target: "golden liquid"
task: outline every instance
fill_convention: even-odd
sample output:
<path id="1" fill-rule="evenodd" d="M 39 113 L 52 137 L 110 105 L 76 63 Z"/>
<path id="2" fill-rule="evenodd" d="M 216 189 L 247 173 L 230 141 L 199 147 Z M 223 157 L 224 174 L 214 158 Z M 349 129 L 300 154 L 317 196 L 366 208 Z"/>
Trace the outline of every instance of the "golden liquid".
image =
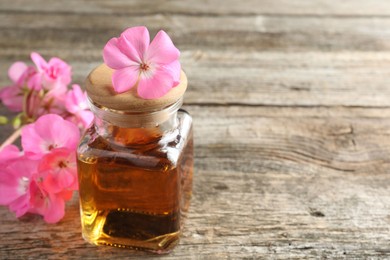
<path id="1" fill-rule="evenodd" d="M 191 128 L 187 128 L 187 132 L 181 133 L 173 140 L 162 144 L 162 137 L 155 133 L 142 129 L 133 129 L 129 130 L 114 127 L 112 130 L 113 142 L 97 135 L 92 128 L 88 132 L 78 156 L 79 188 L 83 237 L 90 243 L 145 250 L 161 253 L 169 252 L 178 242 L 182 222 L 182 217 L 188 209 L 192 188 L 193 152 L 193 144 Z"/>

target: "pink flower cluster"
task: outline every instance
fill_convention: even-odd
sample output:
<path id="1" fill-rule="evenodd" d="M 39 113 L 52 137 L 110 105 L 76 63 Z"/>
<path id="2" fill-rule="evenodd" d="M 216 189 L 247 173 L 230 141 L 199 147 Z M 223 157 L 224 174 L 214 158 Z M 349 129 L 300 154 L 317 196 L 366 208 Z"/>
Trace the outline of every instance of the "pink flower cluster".
<path id="1" fill-rule="evenodd" d="M 73 191 L 78 189 L 76 161 L 76 156 L 75 152 L 80 136 L 80 132 L 77 126 L 57 115 L 53 114 L 48 114 L 40 117 L 35 123 L 27 125 L 22 129 L 22 146 L 25 152 L 20 152 L 16 146 L 10 145 L 4 148 L 0 153 L 0 205 L 8 205 L 10 210 L 15 212 L 18 218 L 28 212 L 39 214 L 43 216 L 45 221 L 49 223 L 53 223 L 57 222 L 64 216 L 65 210 L 65 201 L 69 200 L 72 196 Z"/>
<path id="2" fill-rule="evenodd" d="M 86 95 L 77 84 L 73 84 L 71 90 L 68 89 L 68 85 L 71 81 L 71 67 L 59 58 L 51 58 L 48 63 L 37 53 L 32 53 L 31 58 L 36 66 L 28 66 L 22 62 L 16 62 L 9 68 L 8 75 L 12 82 L 10 86 L 3 87 L 0 91 L 0 101 L 10 110 L 16 112 L 22 112 L 21 116 L 24 122 L 32 122 L 42 115 L 52 113 L 60 115 L 63 118 L 76 124 L 81 128 L 86 128 L 93 118 L 93 114 L 88 110 Z"/>
<path id="3" fill-rule="evenodd" d="M 65 214 L 65 202 L 71 198 L 74 191 L 78 189 L 76 161 L 76 150 L 81 132 L 92 122 L 93 114 L 89 111 L 86 95 L 77 84 L 72 85 L 72 89 L 67 89 L 71 81 L 71 67 L 59 58 L 53 58 L 47 63 L 38 53 L 32 53 L 31 58 L 36 66 L 28 66 L 22 62 L 17 62 L 12 65 L 8 72 L 12 85 L 0 89 L 0 100 L 11 111 L 20 112 L 15 118 L 21 122 L 14 126 L 21 135 L 22 152 L 15 145 L 8 145 L 0 149 L 0 205 L 5 205 L 19 217 L 28 212 L 42 215 L 47 223 L 57 223 Z"/>

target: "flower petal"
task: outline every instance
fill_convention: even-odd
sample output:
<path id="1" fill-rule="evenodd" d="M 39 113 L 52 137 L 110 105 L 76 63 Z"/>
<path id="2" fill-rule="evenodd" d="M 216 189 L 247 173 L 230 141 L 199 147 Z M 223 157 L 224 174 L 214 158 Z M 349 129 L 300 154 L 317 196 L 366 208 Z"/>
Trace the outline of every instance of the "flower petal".
<path id="1" fill-rule="evenodd" d="M 28 78 L 27 79 L 27 86 L 29 89 L 36 90 L 38 91 L 42 89 L 42 75 L 39 73 L 35 73 L 35 74 Z"/>
<path id="2" fill-rule="evenodd" d="M 25 151 L 25 154 L 31 157 L 30 154 L 35 155 L 36 153 L 41 154 L 47 153 L 47 149 L 43 149 L 40 144 L 44 141 L 42 139 L 39 135 L 35 130 L 33 124 L 25 125 L 22 129 L 21 140 L 22 146 Z M 41 158 L 37 155 L 38 156 L 34 159 L 38 159 Z"/>
<path id="3" fill-rule="evenodd" d="M 38 167 L 38 171 L 42 174 L 43 177 L 42 186 L 47 192 L 52 193 L 57 193 L 65 189 L 75 189 L 77 180 L 77 176 L 76 155 L 75 151 L 64 148 L 57 149 L 53 149 L 50 153 L 46 155 L 41 159 Z"/>
<path id="4" fill-rule="evenodd" d="M 80 123 L 85 130 L 92 122 L 94 118 L 94 114 L 91 111 L 87 110 L 83 110 L 85 111 L 80 111 L 76 116 L 78 119 L 79 125 Z"/>
<path id="5" fill-rule="evenodd" d="M 181 69 L 181 65 L 179 61 L 177 60 L 173 62 L 163 66 L 164 68 L 172 72 L 174 82 L 173 85 L 173 87 L 176 87 L 180 82 Z"/>
<path id="6" fill-rule="evenodd" d="M 24 62 L 16 62 L 12 64 L 8 71 L 8 75 L 11 80 L 15 83 L 17 83 L 23 74 L 24 74 L 28 67 L 27 66 Z"/>
<path id="7" fill-rule="evenodd" d="M 72 90 L 70 90 L 66 93 L 65 106 L 68 112 L 72 113 L 76 113 L 83 110 L 88 109 L 88 103 L 86 93 L 82 91 L 79 85 L 77 84 L 73 84 L 72 86 Z"/>
<path id="8" fill-rule="evenodd" d="M 13 203 L 21 197 L 25 196 L 28 192 L 28 188 L 31 176 L 37 169 L 37 161 L 28 160 L 24 157 L 18 157 L 20 158 L 9 161 L 7 165 L 1 170 L 0 177 L 0 204 L 8 204 Z M 18 203 L 15 203 L 12 209 L 14 211 L 18 207 Z"/>
<path id="9" fill-rule="evenodd" d="M 79 140 L 79 130 L 74 124 L 64 120 L 64 119 L 57 115 L 53 114 L 49 114 L 39 118 L 36 122 L 35 130 L 41 135 L 42 139 L 43 138 L 53 145 L 58 148 L 64 147 L 73 150 L 77 147 Z"/>
<path id="10" fill-rule="evenodd" d="M 65 201 L 70 201 L 68 200 L 72 199 L 73 194 L 73 190 L 63 190 L 55 195 L 57 195 L 57 196 L 61 198 Z M 78 190 L 78 182 L 76 182 L 76 186 L 77 186 L 75 190 Z"/>
<path id="11" fill-rule="evenodd" d="M 19 197 L 9 205 L 9 208 L 10 210 L 15 212 L 16 217 L 18 217 L 18 218 L 24 215 L 29 210 L 30 204 L 29 202 L 30 198 L 29 193 L 28 193 L 24 195 L 20 197 Z"/>
<path id="12" fill-rule="evenodd" d="M 145 59 L 154 63 L 161 64 L 168 64 L 178 59 L 180 55 L 180 54 L 179 50 L 175 47 L 172 41 L 168 35 L 163 31 L 162 30 L 157 33 L 157 34 L 151 43 L 147 51 Z"/>
<path id="13" fill-rule="evenodd" d="M 71 77 L 72 73 L 71 66 L 64 61 L 56 57 L 54 57 L 49 60 L 48 65 L 50 69 L 54 74 L 55 75 L 46 75 L 46 78 L 50 78 L 50 80 L 57 81 L 61 82 L 62 84 L 67 85 L 71 82 Z"/>
<path id="14" fill-rule="evenodd" d="M 60 196 L 56 194 L 49 193 L 43 189 L 43 187 L 37 181 L 32 181 L 30 184 L 30 205 L 29 212 L 35 213 L 39 214 L 43 216 L 45 221 L 49 223 L 53 223 L 57 222 L 64 216 L 65 210 L 65 204 L 64 199 Z"/>
<path id="15" fill-rule="evenodd" d="M 51 195 L 47 202 L 47 207 L 43 210 L 42 211 L 44 218 L 44 220 L 48 223 L 56 223 L 62 219 L 64 217 L 65 213 L 65 202 L 63 199 L 56 195 Z"/>
<path id="16" fill-rule="evenodd" d="M 145 99 L 154 99 L 159 98 L 163 96 L 173 87 L 174 79 L 172 72 L 162 67 L 157 68 L 153 76 L 149 78 L 141 78 L 139 82 L 137 91 L 139 96 Z"/>
<path id="17" fill-rule="evenodd" d="M 72 123 L 65 120 L 61 117 L 55 114 L 48 114 L 40 117 L 35 123 L 25 126 L 22 130 L 22 146 L 24 149 L 26 155 L 33 159 L 36 159 L 49 152 L 51 149 L 64 147 L 73 150 L 77 147 L 80 135 L 78 127 Z"/>
<path id="18" fill-rule="evenodd" d="M 21 112 L 23 109 L 23 103 L 24 99 L 22 91 L 18 86 L 14 85 L 15 86 L 10 86 L 2 88 L 0 91 L 0 99 L 3 104 L 10 110 L 14 112 Z"/>
<path id="19" fill-rule="evenodd" d="M 117 93 L 121 93 L 125 92 L 129 90 L 137 83 L 139 76 L 139 67 L 135 66 L 130 66 L 132 67 L 129 67 L 114 71 L 112 78 L 113 87 L 114 89 Z"/>
<path id="20" fill-rule="evenodd" d="M 121 34 L 119 42 L 119 46 L 123 48 L 122 51 L 126 50 L 130 50 L 129 51 L 134 49 L 136 51 L 136 55 L 133 54 L 135 53 L 130 52 L 128 56 L 131 58 L 136 58 L 136 60 L 140 64 L 143 59 L 143 57 L 149 46 L 150 39 L 149 32 L 147 28 L 143 26 L 139 26 L 137 27 L 132 27 L 127 29 Z M 127 52 L 123 52 L 126 53 L 127 55 Z M 122 46 L 120 45 L 123 44 Z"/>
<path id="21" fill-rule="evenodd" d="M 40 72 L 46 68 L 47 67 L 47 63 L 42 57 L 39 53 L 35 52 L 32 52 L 31 55 L 30 54 L 32 60 L 37 67 Z"/>
<path id="22" fill-rule="evenodd" d="M 112 38 L 112 39 L 108 41 L 103 50 L 103 55 L 104 63 L 109 67 L 113 69 L 121 69 L 135 64 L 136 63 L 132 60 L 119 49 L 118 42 L 118 38 Z"/>
<path id="23" fill-rule="evenodd" d="M 8 171 L 4 171 L 0 173 L 0 205 L 7 205 L 21 196 L 17 188 L 18 186 L 18 178 L 11 173 L 10 174 Z"/>
<path id="24" fill-rule="evenodd" d="M 63 190 L 73 189 L 77 180 L 75 180 L 74 176 L 70 174 L 66 171 L 61 170 L 57 171 L 48 171 L 43 173 L 47 175 L 43 179 L 41 186 L 49 193 L 57 193 L 62 191 Z"/>
<path id="25" fill-rule="evenodd" d="M 6 145 L 0 152 L 0 164 L 7 163 L 20 157 L 21 156 L 21 152 L 20 152 L 18 147 L 14 145 Z"/>

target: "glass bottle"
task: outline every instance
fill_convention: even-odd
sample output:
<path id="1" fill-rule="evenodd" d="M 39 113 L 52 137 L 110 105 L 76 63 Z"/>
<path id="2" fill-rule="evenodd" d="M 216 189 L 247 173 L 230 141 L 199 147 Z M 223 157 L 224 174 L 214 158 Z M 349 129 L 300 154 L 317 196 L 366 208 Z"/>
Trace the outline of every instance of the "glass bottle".
<path id="1" fill-rule="evenodd" d="M 102 105 L 99 98 L 94 99 L 96 87 L 102 86 L 100 79 L 94 81 L 93 77 L 103 75 L 104 81 L 109 82 L 99 68 L 89 75 L 87 82 L 87 92 L 89 96 L 91 109 L 95 115 L 95 119 L 92 125 L 86 132 L 80 143 L 78 150 L 78 168 L 82 231 L 84 239 L 93 244 L 137 249 L 161 253 L 169 252 L 178 242 L 183 222 L 183 217 L 188 209 L 192 188 L 193 154 L 192 119 L 190 115 L 183 110 L 179 110 L 183 100 L 181 95 L 174 95 L 177 99 L 167 106 L 164 100 L 158 104 L 143 102 L 142 111 L 118 110 Z"/>

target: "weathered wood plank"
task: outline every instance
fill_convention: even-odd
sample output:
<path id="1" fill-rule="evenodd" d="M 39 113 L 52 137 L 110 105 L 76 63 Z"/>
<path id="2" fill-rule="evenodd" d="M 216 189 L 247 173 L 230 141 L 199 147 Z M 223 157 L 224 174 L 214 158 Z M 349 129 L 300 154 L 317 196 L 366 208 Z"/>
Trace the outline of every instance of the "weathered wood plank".
<path id="1" fill-rule="evenodd" d="M 388 17 L 372 19 L 372 17 L 363 18 L 317 17 L 291 17 L 287 16 L 269 17 L 261 15 L 237 17 L 192 16 L 174 15 L 153 15 L 130 17 L 125 18 L 112 14 L 103 16 L 92 14 L 85 15 L 75 14 L 58 15 L 57 13 L 40 15 L 36 20 L 37 14 L 31 13 L 26 14 L 0 13 L 0 33 L 3 37 L 0 41 L 0 48 L 23 51 L 36 49 L 57 50 L 74 50 L 76 45 L 79 50 L 101 49 L 110 37 L 118 35 L 124 28 L 141 24 L 147 25 L 151 31 L 153 35 L 160 29 L 166 30 L 172 37 L 179 48 L 183 50 L 228 50 L 251 51 L 351 51 L 384 51 L 390 49 L 389 36 L 390 19 Z"/>
<path id="2" fill-rule="evenodd" d="M 389 202 L 390 146 L 390 119 L 390 109 L 332 108 L 257 108 L 236 106 L 220 107 L 186 106 L 195 119 L 196 169 L 194 195 L 185 231 L 180 245 L 167 259 L 199 258 L 214 259 L 249 257 L 287 259 L 318 258 L 324 257 L 331 258 L 390 257 L 389 244 Z M 70 258 L 103 259 L 123 257 L 136 258 L 144 254 L 125 250 L 101 247 L 97 248 L 88 245 L 81 239 L 77 201 L 76 197 L 68 207 L 65 219 L 57 225 L 46 225 L 39 217 L 29 216 L 18 222 L 4 207 L 0 208 L 3 227 L 0 231 L 0 235 L 8 238 L 0 243 L 2 257 L 7 258 L 14 256 L 16 247 L 19 255 L 27 255 L 32 258 Z"/>
<path id="3" fill-rule="evenodd" d="M 302 53 L 274 53 L 270 54 L 262 53 L 224 53 L 217 55 L 205 53 L 204 57 L 195 62 L 183 62 L 192 82 L 187 101 L 193 103 L 234 103 L 258 105 L 303 106 L 316 106 L 320 105 L 327 106 L 337 105 L 350 106 L 389 106 L 388 92 L 389 56 L 385 53 L 312 53 L 308 52 Z M 210 95 L 203 95 L 208 91 Z"/>
<path id="4" fill-rule="evenodd" d="M 190 85 L 186 95 L 186 103 L 191 104 L 230 104 L 284 106 L 351 106 L 388 107 L 390 103 L 389 75 L 390 71 L 390 52 L 305 52 L 293 53 L 265 52 L 201 51 L 182 51 L 181 61 L 189 79 Z M 51 55 L 57 53 L 73 66 L 75 82 L 82 84 L 89 71 L 101 62 L 101 50 L 87 52 L 93 61 L 85 61 L 77 55 L 84 55 L 79 50 L 64 52 L 46 51 L 42 54 Z M 6 76 L 6 70 L 11 63 L 0 62 L 0 84 L 4 86 L 10 83 Z M 28 60 L 27 54 L 23 60 Z"/>
<path id="5" fill-rule="evenodd" d="M 225 0 L 223 4 L 219 1 L 209 1 L 205 0 L 197 1 L 163 0 L 157 3 L 146 1 L 141 2 L 134 0 L 117 0 L 109 1 L 101 0 L 95 1 L 81 0 L 68 0 L 54 1 L 36 0 L 32 1 L 24 0 L 15 0 L 11 1 L 0 1 L 0 9 L 4 12 L 27 12 L 44 13 L 48 12 L 65 13 L 88 13 L 111 14 L 123 15 L 167 13 L 167 14 L 178 13 L 186 15 L 241 15 L 260 14 L 307 15 L 328 15 L 349 16 L 353 15 L 357 16 L 390 15 L 390 4 L 388 1 L 376 0 L 367 1 L 361 0 L 349 0 L 341 2 L 337 0 L 321 0 L 313 1 L 297 0 L 293 1 L 285 0 L 248 0 L 244 2 L 239 0 Z"/>

